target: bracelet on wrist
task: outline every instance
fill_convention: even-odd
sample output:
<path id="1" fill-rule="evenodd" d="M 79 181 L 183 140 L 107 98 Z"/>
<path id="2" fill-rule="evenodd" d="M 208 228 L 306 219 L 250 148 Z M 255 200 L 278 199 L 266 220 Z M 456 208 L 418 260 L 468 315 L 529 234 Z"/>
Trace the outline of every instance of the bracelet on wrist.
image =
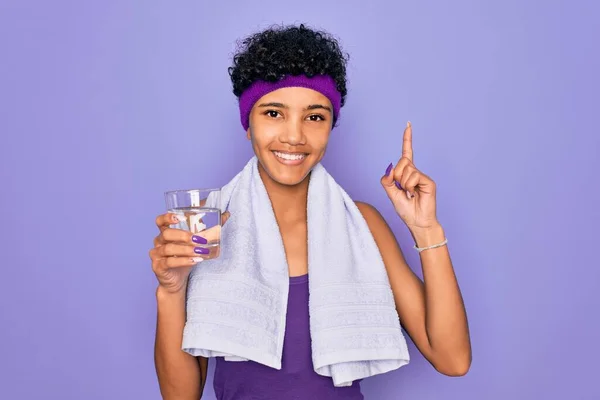
<path id="1" fill-rule="evenodd" d="M 448 241 L 446 237 L 443 241 L 437 244 L 432 245 L 425 247 L 417 247 L 416 243 L 413 247 L 416 251 L 420 253 L 423 251 L 440 247 L 446 245 Z"/>

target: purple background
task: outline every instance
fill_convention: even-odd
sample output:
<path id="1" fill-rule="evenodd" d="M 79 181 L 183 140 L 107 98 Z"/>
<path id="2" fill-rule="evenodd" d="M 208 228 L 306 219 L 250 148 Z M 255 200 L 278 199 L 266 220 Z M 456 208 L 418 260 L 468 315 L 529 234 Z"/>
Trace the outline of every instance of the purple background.
<path id="1" fill-rule="evenodd" d="M 378 183 L 387 165 L 400 156 L 402 128 L 407 119 L 413 122 L 416 165 L 439 184 L 439 218 L 446 229 L 455 267 L 467 306 L 473 345 L 473 365 L 467 377 L 451 378 L 439 375 L 410 344 L 413 357 L 410 366 L 363 382 L 366 399 L 599 399 L 600 389 L 597 384 L 600 326 L 598 319 L 600 267 L 598 260 L 600 142 L 597 118 L 599 104 L 598 5 L 591 1 L 512 1 L 363 2 L 305 1 L 300 2 L 116 1 L 17 1 L 0 3 L 0 155 L 2 187 L 2 268 L 0 296 L 0 399 L 159 399 L 153 363 L 156 282 L 147 256 L 156 232 L 153 218 L 164 210 L 163 190 L 223 185 L 246 163 L 252 151 L 242 131 L 226 70 L 235 40 L 271 23 L 305 22 L 332 31 L 351 54 L 349 95 L 339 129 L 335 129 L 324 164 L 353 197 L 376 205 L 392 225 L 414 270 L 421 270 L 409 236 Z M 204 398 L 214 399 L 210 382 Z"/>

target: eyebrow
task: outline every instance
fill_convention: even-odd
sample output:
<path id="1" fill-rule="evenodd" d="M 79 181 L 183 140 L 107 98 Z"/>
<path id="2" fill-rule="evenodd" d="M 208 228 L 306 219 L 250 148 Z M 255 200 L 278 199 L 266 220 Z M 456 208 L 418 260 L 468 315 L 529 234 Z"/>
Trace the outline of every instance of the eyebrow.
<path id="1" fill-rule="evenodd" d="M 286 105 L 282 103 L 274 102 L 270 102 L 268 103 L 262 103 L 257 106 L 263 108 L 270 107 L 287 109 L 290 108 Z M 331 108 L 327 106 L 320 104 L 313 104 L 306 107 L 306 110 L 309 110 L 324 109 L 330 112 L 332 112 Z"/>

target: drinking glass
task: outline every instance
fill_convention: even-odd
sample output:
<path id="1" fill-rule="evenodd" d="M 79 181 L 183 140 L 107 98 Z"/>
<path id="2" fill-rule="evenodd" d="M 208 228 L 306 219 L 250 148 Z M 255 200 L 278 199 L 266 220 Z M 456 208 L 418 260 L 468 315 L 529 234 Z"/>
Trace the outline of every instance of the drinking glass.
<path id="1" fill-rule="evenodd" d="M 168 212 L 176 215 L 179 221 L 171 226 L 178 229 L 186 230 L 203 237 L 208 240 L 208 244 L 195 244 L 195 246 L 209 249 L 209 254 L 203 257 L 209 259 L 217 258 L 220 254 L 221 234 L 221 226 L 220 189 L 187 189 L 185 190 L 175 190 L 165 192 L 165 199 Z"/>

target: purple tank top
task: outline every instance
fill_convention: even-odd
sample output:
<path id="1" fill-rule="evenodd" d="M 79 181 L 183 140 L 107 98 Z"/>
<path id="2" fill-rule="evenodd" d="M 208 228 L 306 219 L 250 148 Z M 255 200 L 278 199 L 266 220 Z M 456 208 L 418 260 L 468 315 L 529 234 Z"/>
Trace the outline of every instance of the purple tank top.
<path id="1" fill-rule="evenodd" d="M 281 370 L 277 370 L 252 361 L 238 362 L 226 362 L 223 357 L 217 357 L 213 385 L 217 400 L 302 400 L 306 399 L 315 400 L 328 399 L 360 400 L 364 399 L 360 389 L 360 380 L 353 382 L 352 386 L 346 387 L 335 387 L 331 379 L 317 374 L 314 370 L 312 360 L 308 300 L 309 296 L 308 283 L 308 275 L 290 277 L 290 284 Z"/>

